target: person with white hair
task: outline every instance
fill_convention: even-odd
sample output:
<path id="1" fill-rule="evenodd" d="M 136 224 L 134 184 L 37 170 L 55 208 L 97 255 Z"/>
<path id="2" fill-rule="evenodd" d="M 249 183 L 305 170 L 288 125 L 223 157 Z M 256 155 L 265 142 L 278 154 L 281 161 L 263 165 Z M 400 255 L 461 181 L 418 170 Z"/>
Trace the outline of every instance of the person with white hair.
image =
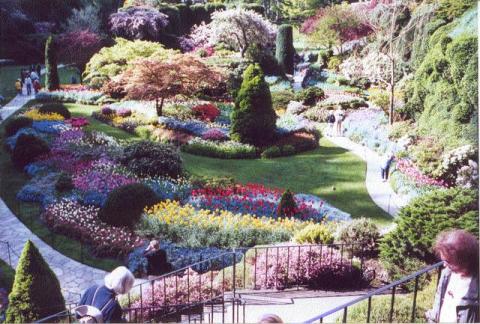
<path id="1" fill-rule="evenodd" d="M 127 294 L 132 289 L 135 279 L 132 273 L 125 266 L 119 266 L 110 273 L 105 276 L 103 285 L 95 285 L 87 289 L 82 296 L 78 306 L 75 310 L 77 316 L 82 323 L 115 323 L 122 322 L 122 309 L 116 298 L 119 295 Z"/>

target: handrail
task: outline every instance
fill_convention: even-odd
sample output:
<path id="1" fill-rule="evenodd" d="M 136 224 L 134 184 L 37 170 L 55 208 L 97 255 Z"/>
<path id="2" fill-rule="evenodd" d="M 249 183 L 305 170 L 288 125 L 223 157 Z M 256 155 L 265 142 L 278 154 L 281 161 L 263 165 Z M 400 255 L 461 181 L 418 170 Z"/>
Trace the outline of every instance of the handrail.
<path id="1" fill-rule="evenodd" d="M 418 277 L 423 274 L 435 269 L 442 267 L 444 263 L 443 261 L 437 263 L 427 267 L 412 274 L 383 287 L 377 289 L 373 291 L 355 299 L 351 301 L 336 307 L 330 310 L 305 321 L 304 323 L 312 323 L 316 321 L 320 321 L 324 318 L 337 312 L 345 309 L 364 300 L 368 299 L 374 296 L 374 295 L 378 295 L 386 291 L 396 287 L 402 284 Z"/>

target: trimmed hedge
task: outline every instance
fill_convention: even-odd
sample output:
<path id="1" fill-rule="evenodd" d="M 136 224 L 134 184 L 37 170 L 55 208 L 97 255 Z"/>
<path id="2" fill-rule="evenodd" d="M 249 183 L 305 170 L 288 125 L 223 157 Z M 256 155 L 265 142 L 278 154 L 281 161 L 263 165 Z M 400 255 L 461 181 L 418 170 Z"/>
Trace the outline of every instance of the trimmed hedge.
<path id="1" fill-rule="evenodd" d="M 151 207 L 160 201 L 160 200 L 152 189 L 146 185 L 136 183 L 138 184 L 130 184 L 115 189 L 109 194 L 104 206 L 100 210 L 99 215 L 100 219 L 106 223 L 115 226 L 125 226 L 132 227 L 138 222 L 145 207 Z"/>
<path id="2" fill-rule="evenodd" d="M 13 163 L 17 168 L 22 169 L 28 164 L 35 161 L 34 160 L 38 157 L 44 154 L 48 154 L 50 150 L 47 143 L 43 140 L 35 136 L 26 134 L 22 134 L 18 138 L 14 149 L 12 154 L 11 159 Z"/>
<path id="3" fill-rule="evenodd" d="M 294 58 L 295 50 L 293 46 L 293 30 L 291 25 L 281 25 L 278 29 L 276 39 L 276 51 L 275 56 L 280 66 L 281 66 L 285 73 L 290 74 L 294 74 Z"/>
<path id="4" fill-rule="evenodd" d="M 11 323 L 26 323 L 35 321 L 45 317 L 65 310 L 65 301 L 62 295 L 59 281 L 55 275 L 32 242 L 28 240 L 24 247 L 17 266 L 13 287 L 9 297 L 9 303 L 6 315 L 6 322 Z"/>
<path id="5" fill-rule="evenodd" d="M 27 128 L 32 126 L 33 122 L 34 121 L 30 118 L 22 116 L 18 116 L 10 119 L 6 122 L 5 129 L 5 133 L 6 137 L 9 137 L 14 135 L 22 128 Z"/>
<path id="6" fill-rule="evenodd" d="M 49 36 L 46 43 L 45 48 L 45 65 L 46 69 L 45 82 L 45 86 L 49 91 L 56 90 L 60 88 L 60 82 L 57 67 L 57 58 L 55 44 L 53 37 Z"/>
<path id="7" fill-rule="evenodd" d="M 56 113 L 62 116 L 66 119 L 70 119 L 71 115 L 70 111 L 66 108 L 66 106 L 61 103 L 50 103 L 48 104 L 44 104 L 39 107 L 38 111 L 43 114 L 54 113 Z"/>

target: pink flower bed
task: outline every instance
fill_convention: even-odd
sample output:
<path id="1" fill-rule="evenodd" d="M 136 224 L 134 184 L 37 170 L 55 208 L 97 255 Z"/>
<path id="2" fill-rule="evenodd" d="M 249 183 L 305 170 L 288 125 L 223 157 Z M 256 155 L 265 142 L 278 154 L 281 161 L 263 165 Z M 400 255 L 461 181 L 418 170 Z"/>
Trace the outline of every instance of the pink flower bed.
<path id="1" fill-rule="evenodd" d="M 202 139 L 206 140 L 219 141 L 225 140 L 229 138 L 220 130 L 215 128 L 213 128 L 208 130 L 202 135 Z"/>
<path id="2" fill-rule="evenodd" d="M 95 191 L 103 193 L 107 193 L 111 192 L 115 188 L 129 184 L 136 183 L 137 181 L 136 179 L 119 174 L 111 172 L 104 172 L 96 170 L 85 170 L 79 174 L 76 174 L 73 178 L 73 182 L 75 187 L 81 190 L 86 191 Z"/>
<path id="3" fill-rule="evenodd" d="M 416 183 L 416 184 L 423 185 L 442 187 L 447 187 L 446 183 L 442 180 L 438 180 L 433 178 L 431 178 L 425 175 L 415 166 L 411 160 L 405 159 L 401 159 L 397 161 L 396 166 L 398 170 Z"/>
<path id="4" fill-rule="evenodd" d="M 102 222 L 98 217 L 98 213 L 99 209 L 93 206 L 84 206 L 74 201 L 64 200 L 57 203 L 47 206 L 42 216 L 48 226 L 59 232 L 76 238 L 87 244 L 92 245 L 95 254 L 99 256 L 125 256 L 135 248 L 143 244 L 143 240 L 127 228 L 114 227 Z"/>
<path id="5" fill-rule="evenodd" d="M 138 297 L 131 305 L 129 314 L 133 314 L 137 313 L 137 317 L 130 318 L 131 321 L 142 322 L 154 320 L 157 317 L 171 312 L 175 310 L 174 305 L 186 305 L 210 299 L 221 294 L 221 285 L 217 283 L 209 284 L 213 273 L 209 272 L 203 274 L 199 274 L 191 269 L 188 269 L 188 275 L 185 273 L 182 277 L 173 275 L 169 276 L 164 280 L 158 280 L 153 285 L 149 284 L 143 286 L 143 296 L 141 300 Z M 142 312 L 136 312 L 133 310 L 143 308 Z"/>

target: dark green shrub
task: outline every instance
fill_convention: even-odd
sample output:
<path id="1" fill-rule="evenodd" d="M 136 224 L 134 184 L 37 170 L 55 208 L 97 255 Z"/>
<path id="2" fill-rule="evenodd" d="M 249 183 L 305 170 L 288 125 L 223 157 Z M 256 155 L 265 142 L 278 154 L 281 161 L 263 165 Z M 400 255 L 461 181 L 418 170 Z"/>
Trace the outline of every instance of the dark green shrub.
<path id="1" fill-rule="evenodd" d="M 269 147 L 261 153 L 261 158 L 265 159 L 277 157 L 281 156 L 281 152 L 279 147 L 277 146 L 273 146 Z"/>
<path id="2" fill-rule="evenodd" d="M 145 207 L 150 207 L 159 202 L 159 200 L 154 191 L 146 185 L 136 183 L 138 184 L 130 184 L 115 189 L 109 194 L 104 206 L 100 210 L 99 215 L 100 219 L 106 223 L 115 226 L 127 226 L 132 227 L 138 222 Z"/>
<path id="3" fill-rule="evenodd" d="M 182 30 L 182 23 L 179 10 L 176 6 L 165 4 L 163 4 L 157 8 L 160 12 L 168 16 L 168 20 L 169 20 L 168 24 L 165 29 L 165 32 L 170 34 L 177 35 L 177 36 L 181 34 Z"/>
<path id="4" fill-rule="evenodd" d="M 257 150 L 254 146 L 230 141 L 220 142 L 216 142 L 198 139 L 190 141 L 187 145 L 182 145 L 182 151 L 192 154 L 211 157 L 223 159 L 250 159 L 257 158 L 258 154 Z"/>
<path id="5" fill-rule="evenodd" d="M 297 210 L 297 206 L 294 197 L 293 193 L 288 189 L 283 193 L 277 208 L 277 217 L 293 217 L 295 214 Z"/>
<path id="6" fill-rule="evenodd" d="M 287 107 L 290 101 L 294 101 L 295 99 L 295 93 L 291 90 L 283 90 L 281 91 L 274 92 L 271 94 L 272 98 L 272 102 L 274 110 L 285 110 Z"/>
<path id="7" fill-rule="evenodd" d="M 293 30 L 291 25 L 281 25 L 278 29 L 276 39 L 276 51 L 275 56 L 279 64 L 286 74 L 294 74 L 294 58 L 295 50 L 293 46 Z"/>
<path id="8" fill-rule="evenodd" d="M 283 68 L 280 66 L 271 49 L 267 48 L 260 44 L 254 44 L 249 46 L 246 52 L 246 57 L 254 63 L 258 63 L 264 73 L 268 75 L 283 76 L 284 72 Z"/>
<path id="9" fill-rule="evenodd" d="M 294 155 L 295 153 L 295 147 L 292 145 L 285 145 L 281 147 L 282 154 L 283 156 L 287 156 Z"/>
<path id="10" fill-rule="evenodd" d="M 17 266 L 13 287 L 9 297 L 9 303 L 6 315 L 6 322 L 13 323 L 26 323 L 35 321 L 45 317 L 65 310 L 65 301 L 62 295 L 59 281 L 55 275 L 32 242 L 28 240 L 24 247 Z"/>
<path id="11" fill-rule="evenodd" d="M 318 61 L 322 66 L 326 67 L 327 63 L 328 65 L 328 61 L 333 55 L 333 51 L 331 50 L 322 50 L 320 51 L 319 52 Z"/>
<path id="12" fill-rule="evenodd" d="M 45 87 L 50 91 L 59 89 L 60 85 L 59 77 L 57 67 L 57 57 L 54 39 L 51 35 L 47 40 L 45 47 L 45 66 L 46 70 L 45 81 Z"/>
<path id="13" fill-rule="evenodd" d="M 55 185 L 55 189 L 60 192 L 63 192 L 72 190 L 74 187 L 71 175 L 66 173 L 62 173 L 58 179 Z"/>
<path id="14" fill-rule="evenodd" d="M 317 102 L 322 100 L 325 98 L 325 94 L 323 90 L 321 88 L 315 87 L 309 87 L 307 88 L 302 90 L 296 94 L 296 99 L 306 105 L 310 106 L 314 106 Z"/>
<path id="15" fill-rule="evenodd" d="M 370 219 L 364 218 L 355 219 L 341 227 L 339 234 L 339 240 L 343 243 L 347 244 L 347 250 L 357 256 L 368 256 L 372 257 L 376 255 L 378 251 L 378 242 L 380 235 L 377 225 Z M 351 251 L 348 244 L 352 244 Z"/>
<path id="16" fill-rule="evenodd" d="M 254 3 L 246 3 L 241 6 L 246 10 L 250 10 L 254 11 L 259 14 L 263 16 L 265 16 L 265 7 L 262 5 Z"/>
<path id="17" fill-rule="evenodd" d="M 124 150 L 123 154 L 120 159 L 121 163 L 128 167 L 131 171 L 140 176 L 166 176 L 176 178 L 180 176 L 182 172 L 182 160 L 177 150 L 174 146 L 166 144 L 156 143 L 149 141 L 141 141 L 136 143 L 128 145 Z"/>
<path id="18" fill-rule="evenodd" d="M 192 26 L 201 24 L 202 22 L 209 23 L 210 21 L 210 15 L 207 11 L 204 5 L 200 4 L 195 4 L 191 6 L 190 6 L 192 17 Z"/>
<path id="19" fill-rule="evenodd" d="M 5 136 L 8 137 L 15 135 L 21 128 L 27 128 L 32 126 L 33 121 L 32 119 L 27 117 L 19 116 L 20 117 L 15 117 L 7 120 L 5 127 Z"/>
<path id="20" fill-rule="evenodd" d="M 439 189 L 416 198 L 408 205 L 402 208 L 396 219 L 397 228 L 385 235 L 380 244 L 380 258 L 392 280 L 398 279 L 416 270 L 424 264 L 430 264 L 437 260 L 432 249 L 436 237 L 441 231 L 452 229 L 464 229 L 478 236 L 478 191 L 469 189 L 452 188 L 454 189 Z"/>
<path id="21" fill-rule="evenodd" d="M 230 70 L 229 77 L 227 83 L 227 87 L 228 91 L 231 95 L 235 99 L 240 89 L 243 79 L 243 74 L 248 67 L 248 63 L 244 62 L 240 62 L 242 63 L 234 63 L 230 66 Z"/>
<path id="22" fill-rule="evenodd" d="M 61 103 L 51 103 L 47 104 L 44 104 L 39 107 L 38 111 L 45 114 L 52 113 L 56 113 L 62 116 L 66 119 L 70 119 L 71 118 L 71 114 L 69 110 Z"/>
<path id="23" fill-rule="evenodd" d="M 324 224 L 310 224 L 296 234 L 294 238 L 296 243 L 303 244 L 330 244 L 334 242 L 334 237 L 332 231 Z"/>
<path id="24" fill-rule="evenodd" d="M 276 115 L 273 109 L 271 96 L 269 86 L 265 81 L 263 72 L 258 64 L 250 65 L 244 72 L 242 84 L 235 101 L 235 107 L 232 115 L 231 138 L 241 142 L 259 146 L 267 144 L 273 140 L 276 128 Z"/>
<path id="25" fill-rule="evenodd" d="M 17 168 L 22 169 L 28 164 L 34 161 L 38 157 L 44 154 L 48 154 L 50 150 L 47 143 L 43 140 L 35 136 L 26 134 L 22 134 L 18 138 L 14 149 L 12 154 L 11 159 L 13 163 Z"/>

